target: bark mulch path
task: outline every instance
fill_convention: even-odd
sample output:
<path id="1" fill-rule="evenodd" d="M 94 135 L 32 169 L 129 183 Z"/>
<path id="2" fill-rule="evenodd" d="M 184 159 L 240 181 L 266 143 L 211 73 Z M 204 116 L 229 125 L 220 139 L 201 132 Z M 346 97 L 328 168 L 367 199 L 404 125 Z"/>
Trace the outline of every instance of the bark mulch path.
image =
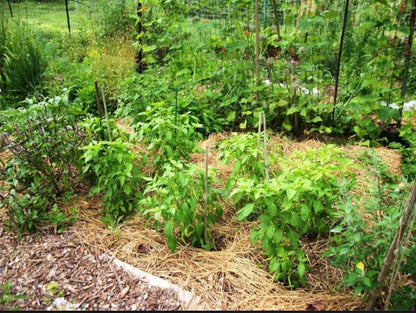
<path id="1" fill-rule="evenodd" d="M 173 290 L 160 288 L 152 286 L 138 278 L 131 275 L 121 268 L 116 267 L 109 259 L 104 257 L 101 252 L 76 241 L 75 237 L 70 230 L 60 234 L 49 233 L 45 234 L 24 235 L 19 244 L 14 233 L 6 232 L 0 224 L 0 295 L 0 310 L 10 310 L 14 309 L 27 310 L 156 310 L 160 311 L 175 310 L 185 310 L 186 306 L 177 296 Z M 20 297 L 7 298 L 7 295 L 25 295 Z M 10 290 L 3 289 L 8 283 L 12 284 Z"/>

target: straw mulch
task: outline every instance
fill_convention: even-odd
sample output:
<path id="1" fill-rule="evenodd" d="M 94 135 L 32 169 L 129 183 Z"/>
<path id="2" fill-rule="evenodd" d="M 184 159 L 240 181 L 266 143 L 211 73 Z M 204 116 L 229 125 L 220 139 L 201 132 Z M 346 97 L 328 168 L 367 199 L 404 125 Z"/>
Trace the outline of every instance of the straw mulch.
<path id="1" fill-rule="evenodd" d="M 260 251 L 250 243 L 249 237 L 253 223 L 239 222 L 235 219 L 235 210 L 230 203 L 224 203 L 224 219 L 216 224 L 213 231 L 217 246 L 215 251 L 208 251 L 180 245 L 173 254 L 168 248 L 163 233 L 156 232 L 139 217 L 135 217 L 124 223 L 116 230 L 108 230 L 99 219 L 100 201 L 98 197 L 77 202 L 81 215 L 73 230 L 81 241 L 97 248 L 110 255 L 150 273 L 167 280 L 201 297 L 208 310 L 358 310 L 364 307 L 363 303 L 348 290 L 335 290 L 342 278 L 340 270 L 334 268 L 319 255 L 325 250 L 328 243 L 324 240 L 304 244 L 313 268 L 307 276 L 308 282 L 305 288 L 290 290 L 277 282 L 273 282 L 273 277 L 267 272 L 267 262 L 262 256 Z M 276 149 L 277 144 L 287 157 L 295 150 L 302 150 L 308 148 L 318 148 L 324 144 L 317 140 L 308 140 L 301 142 L 295 142 L 276 136 L 271 137 L 269 149 Z M 231 171 L 230 166 L 223 166 L 216 157 L 215 148 L 221 140 L 232 134 L 214 134 L 200 144 L 201 148 L 207 146 L 209 150 L 209 165 L 217 169 L 221 178 L 227 177 Z M 375 149 L 382 159 L 390 165 L 392 173 L 400 173 L 400 154 L 385 148 Z M 354 158 L 368 148 L 357 146 L 346 146 L 342 148 L 348 157 Z M 192 162 L 203 164 L 205 155 L 201 153 L 192 156 Z"/>

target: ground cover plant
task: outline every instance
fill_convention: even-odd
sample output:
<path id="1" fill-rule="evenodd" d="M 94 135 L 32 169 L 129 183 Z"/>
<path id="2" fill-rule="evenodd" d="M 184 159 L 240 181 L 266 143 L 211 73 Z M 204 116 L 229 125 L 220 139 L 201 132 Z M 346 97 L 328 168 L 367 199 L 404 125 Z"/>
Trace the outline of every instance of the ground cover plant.
<path id="1" fill-rule="evenodd" d="M 378 308 L 400 305 L 399 290 L 414 296 L 414 287 L 404 289 L 403 276 L 414 282 L 414 269 L 410 264 L 414 243 L 414 225 L 406 225 L 407 240 L 400 243 L 400 255 L 390 276 L 402 278 L 384 285 L 378 277 L 400 221 L 415 173 L 414 96 L 415 65 L 411 58 L 416 5 L 413 0 L 392 2 L 363 0 L 353 2 L 289 1 L 155 1 L 69 1 L 68 15 L 72 20 L 72 27 L 56 17 L 66 13 L 63 3 L 51 1 L 1 2 L 0 49 L 0 108 L 1 152 L 7 156 L 1 162 L 0 206 L 5 225 L 20 235 L 50 226 L 60 230 L 77 221 L 78 209 L 64 210 L 64 203 L 77 196 L 99 196 L 101 200 L 100 220 L 120 238 L 123 226 L 133 219 L 163 235 L 171 252 L 187 247 L 213 252 L 221 250 L 218 228 L 229 217 L 237 229 L 248 223 L 250 231 L 250 246 L 258 252 L 259 267 L 267 269 L 273 281 L 293 290 L 307 287 L 309 274 L 315 270 L 310 255 L 314 243 L 324 240 L 328 246 L 321 256 L 343 273 L 336 290 L 349 290 L 365 304 L 374 288 L 384 288 L 377 302 Z M 387 147 L 401 154 L 401 172 L 393 174 L 373 151 L 352 159 L 342 150 L 350 145 L 371 148 Z M 294 142 L 312 138 L 323 140 L 323 145 L 316 149 L 286 152 L 283 145 L 272 141 L 281 135 Z M 228 134 L 209 149 L 199 144 L 215 134 Z M 216 153 L 214 164 L 207 166 L 210 153 Z M 37 8 L 38 14 L 23 14 L 29 8 Z M 227 175 L 221 177 L 220 168 L 228 168 Z M 194 161 L 205 154 L 205 164 Z M 121 127 L 120 119 L 130 122 Z M 368 180 L 363 181 L 363 173 L 368 173 Z"/>

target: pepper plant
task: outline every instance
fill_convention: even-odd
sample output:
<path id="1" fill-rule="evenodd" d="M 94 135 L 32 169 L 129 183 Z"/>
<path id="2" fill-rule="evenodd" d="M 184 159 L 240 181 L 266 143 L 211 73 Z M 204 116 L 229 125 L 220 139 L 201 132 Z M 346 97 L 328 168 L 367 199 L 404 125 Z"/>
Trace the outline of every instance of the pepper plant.
<path id="1" fill-rule="evenodd" d="M 326 145 L 319 149 L 303 151 L 295 151 L 290 158 L 282 158 L 278 160 L 279 168 L 269 182 L 255 183 L 252 179 L 245 177 L 240 180 L 229 196 L 235 200 L 244 199 L 245 203 L 243 207 L 237 211 L 237 219 L 244 220 L 248 217 L 258 216 L 260 223 L 253 227 L 251 238 L 253 244 L 259 243 L 263 252 L 268 258 L 270 272 L 274 274 L 275 279 L 285 282 L 288 286 L 293 287 L 306 284 L 305 272 L 309 269 L 308 260 L 301 244 L 303 240 L 309 240 L 328 236 L 333 214 L 339 199 L 340 192 L 339 185 L 341 176 L 350 182 L 350 187 L 354 186 L 355 178 L 351 171 L 352 161 L 345 157 L 339 149 L 332 145 Z"/>
<path id="2" fill-rule="evenodd" d="M 144 192 L 145 197 L 139 203 L 140 213 L 147 217 L 150 222 L 154 223 L 156 229 L 158 230 L 162 228 L 167 239 L 167 245 L 172 252 L 177 249 L 178 240 L 183 244 L 189 244 L 194 247 L 201 247 L 207 249 L 213 248 L 215 244 L 211 231 L 211 227 L 215 224 L 217 220 L 222 218 L 222 209 L 220 203 L 222 196 L 222 192 L 218 189 L 211 187 L 216 180 L 210 176 L 206 177 L 205 173 L 195 165 L 191 163 L 186 163 L 176 160 L 171 160 L 163 164 L 163 174 L 153 177 L 148 183 Z M 205 190 L 205 178 L 210 186 L 209 190 Z M 204 201 L 204 195 L 207 191 L 207 200 L 205 205 Z M 215 170 L 211 168 L 211 174 Z"/>

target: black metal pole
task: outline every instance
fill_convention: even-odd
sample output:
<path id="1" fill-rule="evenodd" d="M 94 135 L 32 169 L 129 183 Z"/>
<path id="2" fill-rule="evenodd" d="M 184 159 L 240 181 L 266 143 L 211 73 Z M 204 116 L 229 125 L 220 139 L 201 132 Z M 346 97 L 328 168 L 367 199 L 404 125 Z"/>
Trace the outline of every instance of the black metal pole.
<path id="1" fill-rule="evenodd" d="M 336 73 L 336 78 L 334 96 L 334 100 L 332 114 L 332 124 L 334 124 L 335 120 L 335 108 L 337 101 L 338 89 L 340 70 L 341 58 L 345 34 L 346 26 L 347 21 L 349 4 L 349 0 L 346 0 L 345 3 L 344 15 L 343 22 L 342 31 L 340 40 L 340 44 L 338 54 L 337 64 Z"/>
<path id="2" fill-rule="evenodd" d="M 66 12 L 67 20 L 67 24 L 69 33 L 71 32 L 70 21 L 69 11 L 68 6 L 68 0 L 65 0 Z"/>
<path id="3" fill-rule="evenodd" d="M 8 0 L 8 4 L 11 17 L 13 18 L 12 6 L 11 5 L 11 0 Z"/>
<path id="4" fill-rule="evenodd" d="M 139 49 L 136 55 L 136 71 L 141 74 L 141 72 L 142 74 L 144 69 L 143 60 L 142 38 L 142 34 L 141 34 L 143 30 L 142 27 L 142 4 L 140 0 L 138 0 L 136 9 L 137 19 L 138 17 L 138 22 L 136 26 L 137 35 L 139 36 L 138 42 L 139 44 Z"/>

